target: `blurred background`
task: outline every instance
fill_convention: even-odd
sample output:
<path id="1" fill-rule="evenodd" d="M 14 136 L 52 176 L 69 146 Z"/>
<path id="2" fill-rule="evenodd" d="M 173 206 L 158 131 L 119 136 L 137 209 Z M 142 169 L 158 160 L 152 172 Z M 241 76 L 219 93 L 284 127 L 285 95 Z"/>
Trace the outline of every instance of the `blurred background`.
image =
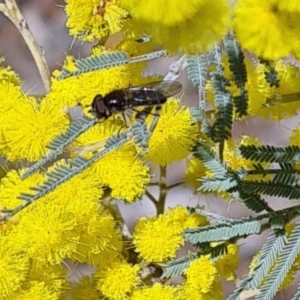
<path id="1" fill-rule="evenodd" d="M 68 34 L 68 30 L 65 26 L 66 18 L 64 11 L 64 0 L 19 0 L 18 3 L 31 31 L 37 42 L 45 51 L 48 64 L 51 72 L 55 69 L 59 69 L 67 53 L 79 58 L 84 57 L 88 54 L 92 44 L 85 44 L 74 40 Z M 14 25 L 4 16 L 0 14 L 0 56 L 5 58 L 5 64 L 10 66 L 23 78 L 23 91 L 32 94 L 37 94 L 45 92 L 37 69 L 28 48 Z M 258 118 L 250 118 L 242 122 L 234 122 L 234 138 L 246 134 L 260 138 L 261 142 L 273 145 L 285 145 L 291 132 L 299 123 L 299 115 L 280 122 L 268 122 Z M 249 216 L 251 212 L 234 203 L 229 203 L 211 196 L 195 195 L 189 187 L 181 186 L 171 190 L 167 198 L 167 207 L 173 207 L 179 204 L 192 206 L 201 205 L 211 212 L 233 218 L 239 218 L 243 216 Z M 138 218 L 155 213 L 154 208 L 149 200 L 146 198 L 139 202 L 130 205 L 118 204 L 130 230 Z M 267 235 L 267 232 L 261 236 L 254 236 L 240 242 L 241 250 L 241 262 L 238 273 L 240 279 L 246 274 L 248 265 L 253 255 L 259 249 Z M 178 80 L 183 83 L 185 94 L 184 102 L 189 105 L 198 106 L 198 97 L 195 89 L 188 81 L 184 72 Z M 167 168 L 168 179 L 168 185 L 182 181 L 186 162 L 182 161 L 173 164 Z M 169 64 L 177 58 L 170 57 L 149 62 L 149 71 L 155 70 L 162 75 L 167 75 Z M 294 201 L 287 201 L 272 198 L 272 208 L 278 209 L 289 206 L 296 205 Z M 288 291 L 278 294 L 275 299 L 290 299 L 289 290 L 296 291 L 296 286 L 292 286 Z M 225 284 L 228 293 L 233 289 L 233 284 Z M 155 195 L 156 190 L 151 188 L 151 192 Z M 85 268 L 79 271 L 85 273 Z M 155 169 L 152 174 L 157 175 Z"/>

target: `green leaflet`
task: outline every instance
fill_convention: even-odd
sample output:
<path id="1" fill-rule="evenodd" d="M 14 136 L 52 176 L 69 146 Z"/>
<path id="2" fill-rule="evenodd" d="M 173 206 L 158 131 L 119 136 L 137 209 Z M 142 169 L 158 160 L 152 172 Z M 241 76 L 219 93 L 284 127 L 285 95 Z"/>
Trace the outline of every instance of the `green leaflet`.
<path id="1" fill-rule="evenodd" d="M 247 73 L 246 66 L 244 62 L 244 55 L 240 47 L 232 33 L 223 39 L 223 42 L 226 50 L 229 63 L 229 68 L 233 75 L 233 79 L 240 92 L 239 94 L 233 98 L 235 109 L 238 117 L 247 116 L 248 100 L 248 94 L 245 87 L 247 80 Z"/>
<path id="2" fill-rule="evenodd" d="M 64 67 L 61 74 L 58 78 L 60 80 L 70 77 L 97 70 L 105 69 L 113 67 L 119 66 L 130 63 L 134 63 L 143 61 L 147 61 L 149 60 L 167 55 L 167 52 L 162 50 L 163 51 L 158 51 L 146 54 L 131 58 L 127 56 L 126 52 L 121 51 L 117 51 L 109 53 L 105 53 L 97 56 L 92 56 L 85 58 L 80 59 L 75 61 L 75 67 L 78 68 L 74 71 L 70 71 Z"/>

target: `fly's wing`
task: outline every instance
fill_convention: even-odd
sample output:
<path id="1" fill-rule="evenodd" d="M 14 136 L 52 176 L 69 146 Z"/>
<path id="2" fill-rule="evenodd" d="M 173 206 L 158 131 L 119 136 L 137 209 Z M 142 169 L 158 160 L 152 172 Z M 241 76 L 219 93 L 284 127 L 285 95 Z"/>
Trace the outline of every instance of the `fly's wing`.
<path id="1" fill-rule="evenodd" d="M 132 87 L 128 89 L 129 94 L 132 101 L 131 106 L 150 106 L 162 104 L 166 102 L 167 98 L 172 96 L 180 92 L 182 88 L 181 82 L 173 81 L 162 81 L 158 82 L 151 83 L 140 87 Z"/>

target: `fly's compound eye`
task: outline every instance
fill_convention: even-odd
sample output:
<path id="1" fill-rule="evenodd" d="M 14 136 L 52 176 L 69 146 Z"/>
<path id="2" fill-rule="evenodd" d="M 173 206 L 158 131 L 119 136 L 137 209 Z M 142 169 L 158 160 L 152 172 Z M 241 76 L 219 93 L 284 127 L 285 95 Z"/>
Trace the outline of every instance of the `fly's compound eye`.
<path id="1" fill-rule="evenodd" d="M 105 103 L 104 98 L 100 95 L 96 95 L 94 99 L 92 104 L 92 108 L 95 113 L 96 113 L 97 117 L 101 118 L 102 117 L 106 117 L 108 109 Z"/>

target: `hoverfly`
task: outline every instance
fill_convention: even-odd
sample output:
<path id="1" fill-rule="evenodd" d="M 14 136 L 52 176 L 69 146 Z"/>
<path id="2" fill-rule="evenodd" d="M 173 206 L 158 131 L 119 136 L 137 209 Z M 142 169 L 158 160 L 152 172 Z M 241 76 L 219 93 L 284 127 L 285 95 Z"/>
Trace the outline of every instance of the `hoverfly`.
<path id="1" fill-rule="evenodd" d="M 164 104 L 167 100 L 167 98 L 172 96 L 176 94 L 181 91 L 182 87 L 181 83 L 174 81 L 161 81 L 152 83 L 139 87 L 131 87 L 124 89 L 115 90 L 111 92 L 104 96 L 100 95 L 101 94 L 95 96 L 92 103 L 92 113 L 94 113 L 98 119 L 106 119 L 115 113 L 121 112 L 122 114 L 128 109 L 135 110 L 136 107 L 149 107 L 158 106 Z"/>

